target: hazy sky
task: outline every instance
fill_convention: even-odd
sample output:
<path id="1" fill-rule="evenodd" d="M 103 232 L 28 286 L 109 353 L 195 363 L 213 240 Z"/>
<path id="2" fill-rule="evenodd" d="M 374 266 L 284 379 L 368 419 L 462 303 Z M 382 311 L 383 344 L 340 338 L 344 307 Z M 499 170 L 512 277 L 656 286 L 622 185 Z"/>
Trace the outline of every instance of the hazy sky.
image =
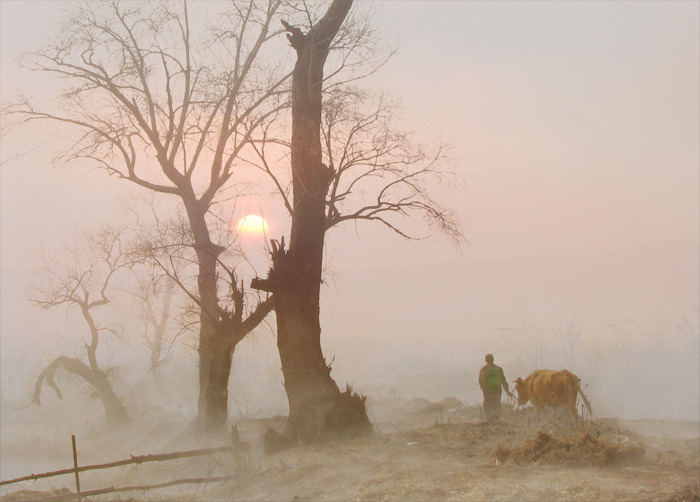
<path id="1" fill-rule="evenodd" d="M 659 239 L 698 241 L 699 213 L 698 196 L 699 74 L 698 2 L 413 2 L 390 1 L 379 5 L 379 22 L 388 40 L 398 43 L 400 53 L 380 76 L 384 87 L 403 99 L 407 121 L 428 138 L 439 135 L 452 143 L 460 171 L 468 176 L 467 188 L 450 199 L 468 221 L 465 226 L 471 245 L 467 252 L 472 256 L 564 254 L 608 251 Z M 61 2 L 2 1 L 2 80 L 4 96 L 11 85 L 22 86 L 11 67 L 16 53 L 36 46 L 51 29 Z M 72 191 L 85 195 L 79 184 L 101 185 L 95 189 L 114 190 L 114 184 L 97 175 L 52 194 L 29 190 L 26 171 L 48 179 L 47 169 L 17 161 L 3 164 L 3 231 L 16 231 L 18 204 L 26 203 L 24 217 L 39 216 L 40 200 L 65 210 Z M 2 251 L 8 253 L 16 238 L 5 236 Z M 40 217 L 51 228 L 57 224 Z"/>
<path id="2" fill-rule="evenodd" d="M 698 240 L 698 116 L 698 2 L 448 2 L 442 3 L 390 2 L 385 6 L 396 13 L 404 49 L 386 85 L 398 89 L 413 110 L 410 117 L 423 120 L 422 126 L 440 130 L 456 143 L 464 170 L 473 175 L 463 201 L 474 252 L 544 254 L 600 252 L 659 239 Z"/>
<path id="3" fill-rule="evenodd" d="M 336 290 L 329 292 L 324 334 L 338 354 L 351 349 L 353 336 L 365 336 L 377 345 L 400 339 L 402 330 L 424 329 L 430 317 L 444 320 L 436 328 L 436 350 L 446 350 L 467 328 L 481 334 L 519 316 L 551 316 L 575 312 L 604 324 L 662 304 L 683 310 L 699 303 L 697 255 L 700 224 L 700 1 L 443 2 L 433 1 L 389 1 L 379 4 L 378 21 L 386 38 L 398 44 L 399 54 L 374 81 L 403 100 L 406 121 L 425 141 L 441 137 L 453 144 L 457 170 L 465 176 L 465 188 L 443 196 L 462 215 L 469 244 L 460 254 L 442 239 L 408 243 L 381 228 L 359 227 L 332 231 L 333 266 L 341 273 Z M 26 317 L 15 289 L 34 258 L 27 252 L 42 240 L 57 241 L 74 225 L 94 225 L 109 215 L 121 185 L 98 172 L 78 179 L 69 170 L 51 171 L 46 145 L 17 160 L 6 160 L 15 150 L 6 146 L 2 153 L 2 337 L 6 345 Z M 18 53 L 36 46 L 52 27 L 61 1 L 0 1 L 3 100 L 29 76 L 15 72 L 11 63 Z M 359 282 L 358 277 L 376 278 L 371 289 Z M 368 309 L 366 322 L 359 321 L 356 312 Z M 396 276 L 417 280 L 399 285 Z M 458 317 L 446 311 L 464 306 Z M 44 143 L 42 138 L 31 138 L 37 147 Z M 587 262 L 585 256 L 607 257 Z M 446 312 L 425 311 L 427 305 Z"/>

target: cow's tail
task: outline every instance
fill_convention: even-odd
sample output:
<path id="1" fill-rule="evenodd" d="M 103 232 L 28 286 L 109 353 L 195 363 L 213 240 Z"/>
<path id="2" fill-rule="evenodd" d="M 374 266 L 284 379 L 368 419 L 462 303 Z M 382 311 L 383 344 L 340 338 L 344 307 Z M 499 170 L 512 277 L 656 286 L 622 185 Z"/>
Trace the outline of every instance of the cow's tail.
<path id="1" fill-rule="evenodd" d="M 577 390 L 583 401 L 591 417 L 593 416 L 593 413 L 592 408 L 590 402 L 583 392 L 580 385 L 580 381 L 577 377 L 576 379 L 577 383 Z"/>

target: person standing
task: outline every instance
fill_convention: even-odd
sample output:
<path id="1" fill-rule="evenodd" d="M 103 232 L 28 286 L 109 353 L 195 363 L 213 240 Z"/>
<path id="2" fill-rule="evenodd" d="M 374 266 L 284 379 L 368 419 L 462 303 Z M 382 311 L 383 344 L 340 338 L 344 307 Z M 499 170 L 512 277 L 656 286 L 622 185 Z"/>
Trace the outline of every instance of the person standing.
<path id="1" fill-rule="evenodd" d="M 500 419 L 501 415 L 501 398 L 503 388 L 509 396 L 513 396 L 509 391 L 509 387 L 502 368 L 494 364 L 494 356 L 488 353 L 485 357 L 486 365 L 481 368 L 478 379 L 480 387 L 483 393 L 484 397 L 483 409 L 488 421 L 496 421 Z"/>

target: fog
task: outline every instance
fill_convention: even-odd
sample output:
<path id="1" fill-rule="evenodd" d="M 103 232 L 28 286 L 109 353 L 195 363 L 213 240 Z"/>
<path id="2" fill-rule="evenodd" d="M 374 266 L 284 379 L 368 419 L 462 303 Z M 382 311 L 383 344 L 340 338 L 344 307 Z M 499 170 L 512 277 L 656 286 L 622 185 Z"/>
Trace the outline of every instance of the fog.
<path id="1" fill-rule="evenodd" d="M 388 66 L 367 82 L 402 98 L 405 118 L 423 141 L 447 140 L 465 185 L 436 191 L 435 198 L 458 210 L 468 242 L 460 250 L 438 236 L 409 242 L 385 228 L 359 222 L 329 232 L 321 311 L 322 343 L 334 379 L 375 400 L 420 397 L 436 401 L 451 395 L 471 405 L 482 399 L 476 378 L 486 353 L 492 353 L 510 382 L 538 368 L 569 369 L 581 378 L 596 415 L 610 417 L 700 420 L 700 155 L 700 8 L 697 2 L 439 2 L 430 0 L 379 4 L 377 18 L 387 39 L 400 48 Z M 57 355 L 79 356 L 87 335 L 78 315 L 31 310 L 23 290 L 40 257 L 39 246 L 59 246 L 73 231 L 96 229 L 103 221 L 114 221 L 123 201 L 138 191 L 100 172 L 53 166 L 52 156 L 62 140 L 48 129 L 36 128 L 33 133 L 3 138 L 1 182 L 1 273 L 0 381 L 3 415 L 30 402 L 38 373 Z M 155 406 L 193 418 L 197 407 L 197 356 L 187 335 L 173 341 L 159 384 L 148 369 L 149 355 L 133 319 L 124 321 L 124 338 L 105 337 L 98 350 L 103 366 L 116 366 L 116 389 L 132 415 Z M 287 406 L 273 330 L 268 325 L 243 341 L 235 351 L 229 389 L 230 417 L 267 417 L 286 413 Z M 2 26 L 1 80 L 3 101 L 26 86 L 43 93 L 49 86 L 12 63 L 19 53 L 36 47 L 52 29 L 62 2 L 2 1 L 0 7 Z M 79 381 L 59 379 L 65 398 L 62 402 L 45 387 L 42 408 L 26 408 L 27 415 L 50 423 L 84 405 L 83 417 L 99 417 L 99 402 L 89 399 Z M 241 201 L 238 212 L 262 210 L 270 226 L 268 239 L 288 234 L 289 224 L 273 199 Z M 267 258 L 262 237 L 246 237 L 242 244 L 255 271 L 262 277 L 267 271 Z"/>

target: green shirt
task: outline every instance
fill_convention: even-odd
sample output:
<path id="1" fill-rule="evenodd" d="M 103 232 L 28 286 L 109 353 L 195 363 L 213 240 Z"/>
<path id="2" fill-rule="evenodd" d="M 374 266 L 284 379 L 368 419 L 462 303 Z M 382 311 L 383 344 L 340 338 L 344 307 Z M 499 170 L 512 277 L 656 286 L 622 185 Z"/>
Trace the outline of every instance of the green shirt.
<path id="1" fill-rule="evenodd" d="M 479 376 L 479 385 L 483 391 L 491 393 L 501 393 L 501 387 L 503 386 L 508 391 L 508 384 L 503 372 L 502 368 L 494 364 L 488 364 L 481 368 Z"/>

